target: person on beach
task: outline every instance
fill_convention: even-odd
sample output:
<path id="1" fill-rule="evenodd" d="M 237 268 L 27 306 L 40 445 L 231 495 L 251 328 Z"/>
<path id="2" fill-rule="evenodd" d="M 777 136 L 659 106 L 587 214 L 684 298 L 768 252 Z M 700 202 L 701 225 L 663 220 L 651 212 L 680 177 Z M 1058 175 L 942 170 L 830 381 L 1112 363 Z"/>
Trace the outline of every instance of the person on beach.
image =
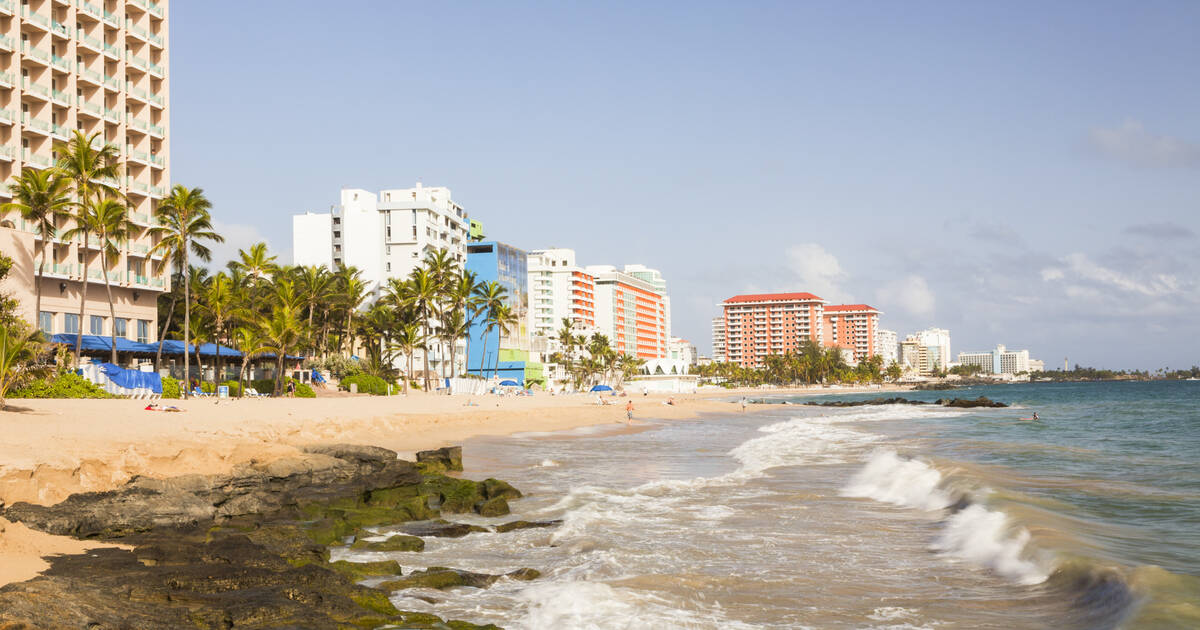
<path id="1" fill-rule="evenodd" d="M 289 380 L 287 386 L 286 390 L 287 392 L 287 396 L 290 398 L 294 397 L 295 389 L 295 385 L 294 381 Z"/>
<path id="2" fill-rule="evenodd" d="M 747 404 L 747 400 L 745 396 L 743 396 L 740 401 L 741 409 L 743 413 L 746 411 Z"/>
<path id="3" fill-rule="evenodd" d="M 627 425 L 631 425 L 633 420 L 634 406 L 632 400 L 629 400 L 626 405 Z"/>

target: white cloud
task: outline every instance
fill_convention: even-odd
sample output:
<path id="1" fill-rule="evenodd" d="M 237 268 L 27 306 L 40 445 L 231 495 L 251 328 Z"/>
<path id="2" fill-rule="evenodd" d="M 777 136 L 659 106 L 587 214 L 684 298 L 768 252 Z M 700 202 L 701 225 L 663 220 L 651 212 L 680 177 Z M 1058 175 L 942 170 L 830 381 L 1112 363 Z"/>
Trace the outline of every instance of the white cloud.
<path id="1" fill-rule="evenodd" d="M 792 246 L 786 251 L 787 266 L 795 277 L 790 289 L 814 293 L 831 302 L 841 302 L 849 299 L 848 294 L 839 286 L 847 278 L 847 274 L 843 271 L 837 258 L 818 244 L 812 243 L 804 243 Z"/>
<path id="2" fill-rule="evenodd" d="M 212 261 L 207 266 L 212 269 L 224 268 L 227 262 L 237 258 L 239 250 L 248 248 L 256 242 L 266 242 L 271 253 L 278 256 L 277 262 L 281 264 L 290 264 L 291 260 L 290 253 L 276 250 L 272 247 L 269 239 L 261 233 L 257 227 L 249 224 L 229 223 L 215 219 L 213 221 L 214 231 L 223 236 L 225 240 L 223 243 L 207 243 L 212 252 Z"/>
<path id="3" fill-rule="evenodd" d="M 1102 286 L 1152 297 L 1174 294 L 1180 290 L 1177 278 L 1169 274 L 1155 274 L 1141 278 L 1111 269 L 1093 261 L 1084 253 L 1073 253 L 1064 258 L 1071 272 L 1079 278 Z"/>
<path id="4" fill-rule="evenodd" d="M 1052 281 L 1061 280 L 1066 276 L 1062 269 L 1054 268 L 1046 268 L 1041 270 L 1041 276 L 1043 281 Z"/>
<path id="5" fill-rule="evenodd" d="M 1155 134 L 1145 129 L 1141 121 L 1127 120 L 1120 126 L 1108 128 L 1096 128 L 1090 131 L 1088 138 L 1091 148 L 1105 156 L 1126 161 L 1140 166 L 1161 167 L 1193 167 L 1200 166 L 1200 144 L 1169 136 Z"/>
<path id="6" fill-rule="evenodd" d="M 891 308 L 895 307 L 910 315 L 917 316 L 929 316 L 934 312 L 936 304 L 935 296 L 923 277 L 913 274 L 892 282 L 880 288 L 876 293 L 878 302 L 875 306 L 885 311 Z"/>

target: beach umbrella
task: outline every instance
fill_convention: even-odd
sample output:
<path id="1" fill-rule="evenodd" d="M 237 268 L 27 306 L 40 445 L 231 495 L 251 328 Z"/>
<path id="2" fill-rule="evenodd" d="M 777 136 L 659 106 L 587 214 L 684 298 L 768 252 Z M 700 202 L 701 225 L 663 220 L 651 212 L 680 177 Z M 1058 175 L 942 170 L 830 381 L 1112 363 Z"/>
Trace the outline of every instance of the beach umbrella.
<path id="1" fill-rule="evenodd" d="M 589 390 L 592 392 L 600 392 L 613 391 L 611 386 L 606 385 L 595 385 Z"/>
<path id="2" fill-rule="evenodd" d="M 507 379 L 509 380 L 504 380 L 499 383 L 500 386 L 520 386 L 515 380 Z"/>

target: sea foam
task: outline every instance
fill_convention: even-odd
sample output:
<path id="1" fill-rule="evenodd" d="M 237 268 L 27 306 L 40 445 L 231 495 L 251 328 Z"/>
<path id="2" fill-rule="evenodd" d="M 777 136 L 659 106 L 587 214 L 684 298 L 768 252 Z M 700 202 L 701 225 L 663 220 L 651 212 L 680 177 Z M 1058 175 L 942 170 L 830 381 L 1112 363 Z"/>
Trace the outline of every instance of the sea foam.
<path id="1" fill-rule="evenodd" d="M 893 450 L 880 450 L 873 454 L 864 468 L 854 476 L 841 494 L 851 497 L 869 498 L 886 503 L 925 510 L 936 510 L 945 508 L 954 503 L 950 493 L 940 487 L 943 480 L 941 473 L 929 465 L 918 460 L 901 458 Z"/>

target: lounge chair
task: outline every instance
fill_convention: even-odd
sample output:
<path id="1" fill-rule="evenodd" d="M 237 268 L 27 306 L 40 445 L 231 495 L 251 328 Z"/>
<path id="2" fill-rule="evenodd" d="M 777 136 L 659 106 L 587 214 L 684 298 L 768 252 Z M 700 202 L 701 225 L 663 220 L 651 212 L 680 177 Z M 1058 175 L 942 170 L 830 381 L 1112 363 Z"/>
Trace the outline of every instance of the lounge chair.
<path id="1" fill-rule="evenodd" d="M 258 392 L 255 388 L 246 388 L 245 395 L 254 398 L 259 398 L 270 397 L 266 394 L 263 394 Z"/>
<path id="2" fill-rule="evenodd" d="M 211 394 L 203 392 L 199 386 L 194 386 L 191 395 L 196 397 L 203 398 L 210 397 Z"/>

